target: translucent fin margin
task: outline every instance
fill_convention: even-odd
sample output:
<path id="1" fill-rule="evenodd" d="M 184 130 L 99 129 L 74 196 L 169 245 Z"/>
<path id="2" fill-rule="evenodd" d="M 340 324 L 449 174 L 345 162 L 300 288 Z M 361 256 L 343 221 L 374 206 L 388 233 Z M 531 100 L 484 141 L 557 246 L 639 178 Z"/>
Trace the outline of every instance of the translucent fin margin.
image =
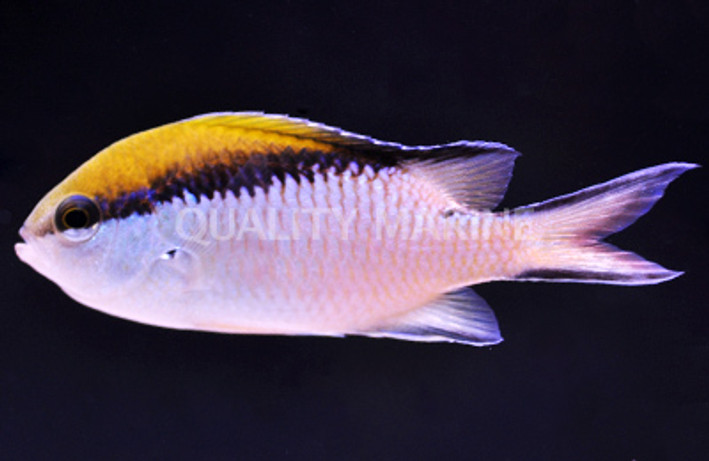
<path id="1" fill-rule="evenodd" d="M 503 339 L 500 334 L 499 327 L 494 313 L 484 300 L 471 289 L 464 288 L 449 293 L 445 293 L 431 303 L 392 321 L 391 323 L 370 331 L 364 331 L 352 333 L 356 335 L 424 342 L 448 342 L 479 346 L 486 346 L 500 343 Z"/>
<path id="2" fill-rule="evenodd" d="M 682 173 L 700 166 L 688 163 L 667 163 L 635 172 L 589 188 L 517 210 L 521 219 L 527 220 L 535 239 L 529 242 L 532 256 L 528 267 L 515 277 L 520 280 L 614 284 L 621 285 L 643 285 L 660 283 L 678 277 L 682 272 L 672 271 L 630 252 L 622 251 L 609 244 L 600 242 L 602 238 L 626 228 L 647 212 L 662 197 L 667 186 Z"/>
<path id="3" fill-rule="evenodd" d="M 497 206 L 504 196 L 511 178 L 515 160 L 520 154 L 508 147 L 500 144 L 463 142 L 439 147 L 431 151 L 431 157 L 418 161 L 409 162 L 410 168 L 436 185 L 461 207 L 470 210 L 489 210 Z"/>

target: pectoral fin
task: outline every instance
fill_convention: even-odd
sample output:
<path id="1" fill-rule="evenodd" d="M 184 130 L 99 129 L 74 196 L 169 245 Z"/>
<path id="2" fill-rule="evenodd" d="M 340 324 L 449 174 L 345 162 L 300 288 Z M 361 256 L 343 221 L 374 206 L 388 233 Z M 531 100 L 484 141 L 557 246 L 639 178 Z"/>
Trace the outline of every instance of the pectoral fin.
<path id="1" fill-rule="evenodd" d="M 451 342 L 479 346 L 494 345 L 502 341 L 497 321 L 493 312 L 486 302 L 471 289 L 465 288 L 444 294 L 432 302 L 389 323 L 371 331 L 363 331 L 355 334 L 372 337 L 380 337 L 423 342 Z"/>

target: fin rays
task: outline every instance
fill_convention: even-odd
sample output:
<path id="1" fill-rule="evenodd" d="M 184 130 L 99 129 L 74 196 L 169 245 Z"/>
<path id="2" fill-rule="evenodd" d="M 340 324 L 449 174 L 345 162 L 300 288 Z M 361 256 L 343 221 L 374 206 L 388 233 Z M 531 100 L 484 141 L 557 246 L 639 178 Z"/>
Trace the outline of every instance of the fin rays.
<path id="1" fill-rule="evenodd" d="M 502 341 L 498 324 L 493 311 L 482 298 L 469 288 L 464 288 L 442 295 L 429 304 L 417 309 L 378 328 L 371 331 L 357 332 L 353 334 L 375 337 L 381 337 L 423 342 L 452 342 L 478 346 L 493 345 Z"/>
<path id="2" fill-rule="evenodd" d="M 302 119 L 247 112 L 208 114 L 156 128 L 127 138 L 104 151 L 93 160 L 117 154 L 140 139 L 164 139 L 164 151 L 183 152 L 173 141 L 188 136 L 195 137 L 196 152 L 186 151 L 179 155 L 171 154 L 174 160 L 160 159 L 159 168 L 150 163 L 157 153 L 146 152 L 141 156 L 119 156 L 136 163 L 130 167 L 139 171 L 144 168 L 149 182 L 129 187 L 117 185 L 95 195 L 96 200 L 101 203 L 105 219 L 124 218 L 134 213 L 142 214 L 151 213 L 155 205 L 189 194 L 197 198 L 231 191 L 238 197 L 244 190 L 253 197 L 256 187 L 267 191 L 276 177 L 282 183 L 287 175 L 299 182 L 305 180 L 312 182 L 316 172 L 332 169 L 338 174 L 350 169 L 356 176 L 369 166 L 375 173 L 384 168 L 411 168 L 426 177 L 463 208 L 488 209 L 497 205 L 506 189 L 517 153 L 512 149 L 499 143 L 461 141 L 445 145 L 425 146 L 410 146 L 378 140 Z"/>
<path id="3" fill-rule="evenodd" d="M 679 276 L 681 272 L 672 271 L 630 252 L 623 251 L 599 240 L 627 227 L 644 214 L 662 197 L 667 186 L 681 174 L 699 165 L 685 163 L 668 163 L 644 169 L 592 187 L 520 209 L 521 213 L 533 213 L 520 219 L 528 219 L 537 234 L 538 244 L 531 266 L 516 276 L 519 280 L 616 284 L 621 285 L 642 285 L 659 283 Z"/>
<path id="4" fill-rule="evenodd" d="M 425 178 L 432 182 L 460 206 L 469 210 L 489 210 L 497 206 L 504 196 L 511 178 L 515 160 L 520 154 L 505 145 L 481 143 L 477 144 L 467 143 L 444 147 L 436 150 L 443 150 L 440 156 L 430 159 L 412 163 L 411 168 L 417 171 Z M 481 152 L 476 155 L 469 156 L 469 151 L 477 147 Z"/>

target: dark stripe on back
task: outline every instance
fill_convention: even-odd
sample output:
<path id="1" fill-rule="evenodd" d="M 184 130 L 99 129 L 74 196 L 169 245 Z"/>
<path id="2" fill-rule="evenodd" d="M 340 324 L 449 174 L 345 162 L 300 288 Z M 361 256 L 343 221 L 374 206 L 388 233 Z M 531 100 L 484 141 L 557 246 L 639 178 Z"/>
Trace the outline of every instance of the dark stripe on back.
<path id="1" fill-rule="evenodd" d="M 125 218 L 135 213 L 141 215 L 151 213 L 157 204 L 168 202 L 176 198 L 185 200 L 186 195 L 191 195 L 199 199 L 204 196 L 211 200 L 218 194 L 223 197 L 229 190 L 237 197 L 245 192 L 254 197 L 258 188 L 267 192 L 276 179 L 283 184 L 289 176 L 299 184 L 304 180 L 312 183 L 315 179 L 315 168 L 320 171 L 331 170 L 340 175 L 354 163 L 353 173 L 357 175 L 362 173 L 364 164 L 369 165 L 376 172 L 388 166 L 382 162 L 373 162 L 361 156 L 344 153 L 328 154 L 318 151 L 302 150 L 296 153 L 289 148 L 280 154 L 250 154 L 245 162 L 205 164 L 190 171 L 181 171 L 176 167 L 151 183 L 149 188 L 118 194 L 117 198 L 112 200 L 102 197 L 96 197 L 102 209 L 103 219 Z M 219 158 L 231 158 L 225 155 Z"/>

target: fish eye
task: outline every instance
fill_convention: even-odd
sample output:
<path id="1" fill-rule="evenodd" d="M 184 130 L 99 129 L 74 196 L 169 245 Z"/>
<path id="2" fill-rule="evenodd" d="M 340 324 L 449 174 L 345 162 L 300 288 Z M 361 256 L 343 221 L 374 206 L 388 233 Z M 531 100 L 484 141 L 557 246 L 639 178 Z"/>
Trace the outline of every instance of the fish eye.
<path id="1" fill-rule="evenodd" d="M 54 220 L 54 225 L 59 234 L 71 242 L 82 242 L 90 239 L 97 231 L 99 226 L 101 215 L 98 205 L 88 197 L 80 195 L 75 195 L 65 198 L 59 205 L 56 210 Z"/>

